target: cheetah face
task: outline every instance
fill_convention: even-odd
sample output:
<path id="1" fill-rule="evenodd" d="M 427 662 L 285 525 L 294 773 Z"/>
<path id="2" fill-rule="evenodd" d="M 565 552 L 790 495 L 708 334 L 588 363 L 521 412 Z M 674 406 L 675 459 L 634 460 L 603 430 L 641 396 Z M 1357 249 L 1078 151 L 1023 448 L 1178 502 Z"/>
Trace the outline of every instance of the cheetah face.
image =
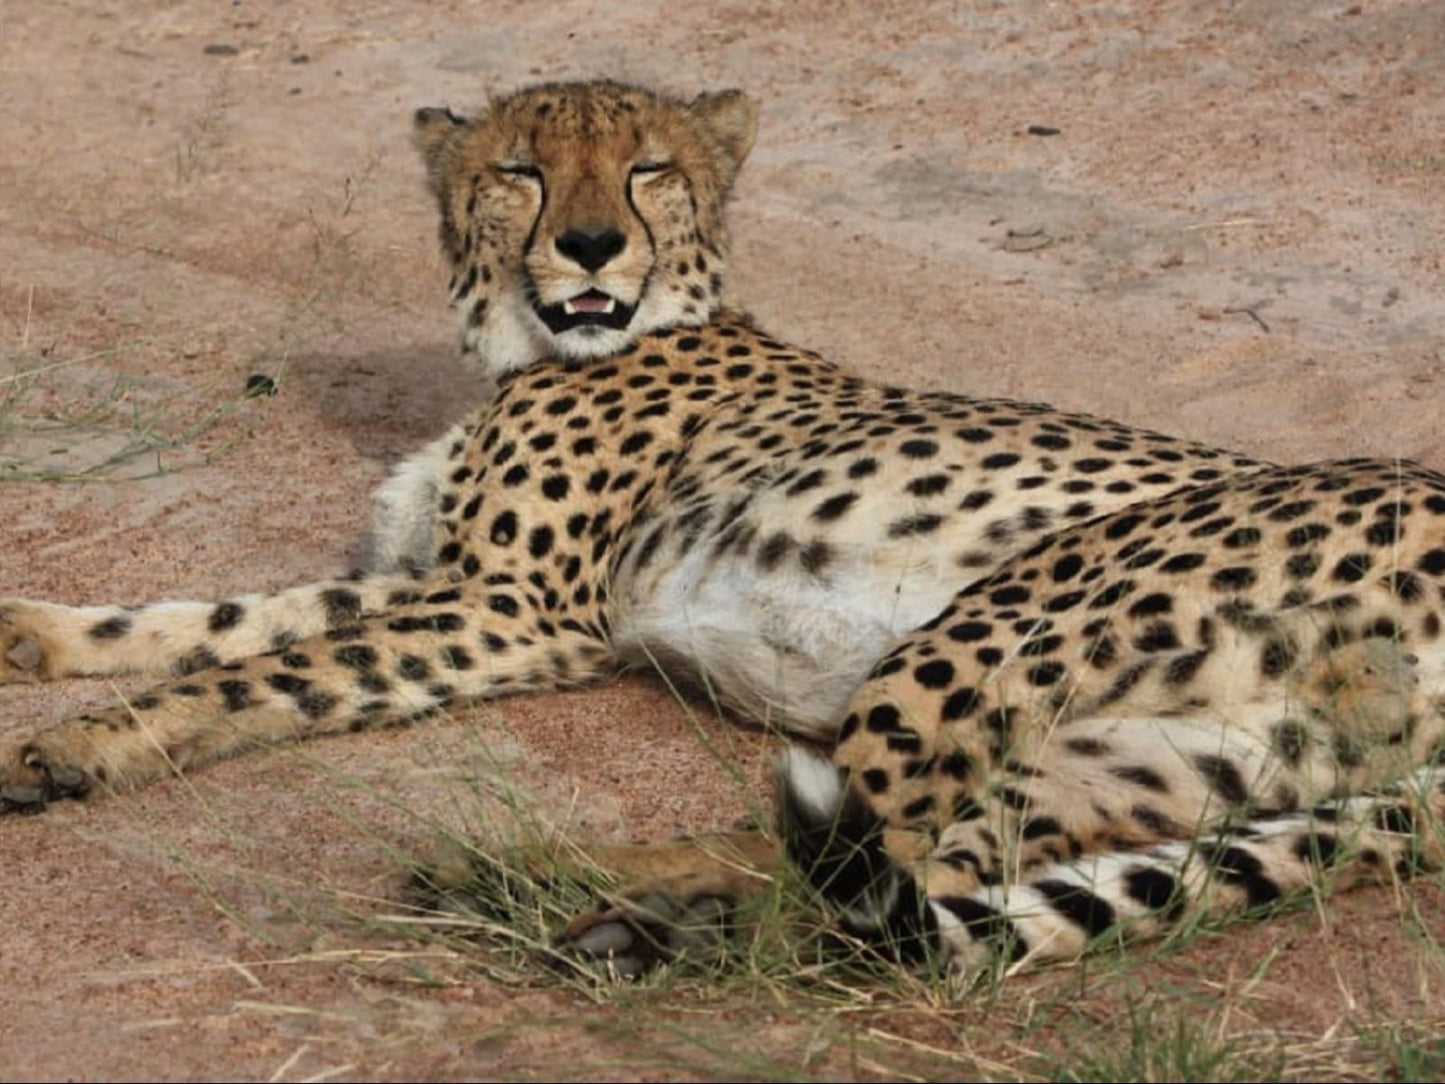
<path id="1" fill-rule="evenodd" d="M 738 91 L 705 94 L 687 103 L 616 83 L 546 84 L 494 101 L 481 116 L 468 120 L 445 109 L 419 109 L 414 132 L 439 207 L 441 244 L 452 265 L 451 297 L 462 319 L 463 346 L 493 378 L 546 357 L 590 358 L 612 354 L 641 334 L 670 326 L 705 323 L 718 309 L 726 254 L 722 207 L 755 135 L 756 106 Z"/>

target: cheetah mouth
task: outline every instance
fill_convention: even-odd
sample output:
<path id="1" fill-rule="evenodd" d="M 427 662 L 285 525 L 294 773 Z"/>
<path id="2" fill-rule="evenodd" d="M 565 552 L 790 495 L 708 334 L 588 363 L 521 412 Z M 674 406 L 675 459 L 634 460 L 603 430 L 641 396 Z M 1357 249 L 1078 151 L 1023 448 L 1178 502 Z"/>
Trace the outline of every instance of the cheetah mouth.
<path id="1" fill-rule="evenodd" d="M 571 298 L 555 304 L 534 306 L 536 313 L 553 334 L 559 334 L 579 327 L 594 326 L 619 330 L 627 327 L 635 312 L 635 306 L 627 304 L 597 289 L 589 289 Z"/>

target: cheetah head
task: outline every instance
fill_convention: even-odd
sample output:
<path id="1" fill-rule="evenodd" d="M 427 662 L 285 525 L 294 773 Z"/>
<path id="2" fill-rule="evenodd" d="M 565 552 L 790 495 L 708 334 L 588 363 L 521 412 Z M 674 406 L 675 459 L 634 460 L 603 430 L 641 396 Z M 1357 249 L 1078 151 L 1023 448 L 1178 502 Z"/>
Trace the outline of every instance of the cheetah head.
<path id="1" fill-rule="evenodd" d="M 727 248 L 722 207 L 756 133 L 756 106 L 739 91 L 725 91 L 682 101 L 611 81 L 535 86 L 493 101 L 477 118 L 463 118 L 446 109 L 423 108 L 415 114 L 414 139 L 426 164 L 429 185 L 439 204 L 441 244 L 452 265 L 451 296 L 463 322 L 462 347 L 493 378 L 546 357 L 590 358 L 611 354 L 646 332 L 670 326 L 703 324 L 718 309 Z"/>

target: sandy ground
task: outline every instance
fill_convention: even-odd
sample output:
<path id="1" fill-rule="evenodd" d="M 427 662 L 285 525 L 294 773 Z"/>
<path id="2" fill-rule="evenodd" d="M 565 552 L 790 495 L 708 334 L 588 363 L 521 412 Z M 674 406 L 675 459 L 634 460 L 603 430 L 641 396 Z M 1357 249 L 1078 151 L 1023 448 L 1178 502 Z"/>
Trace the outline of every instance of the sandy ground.
<path id="1" fill-rule="evenodd" d="M 159 477 L 88 485 L 0 482 L 0 591 L 86 603 L 275 588 L 344 569 L 357 555 L 367 493 L 396 458 L 466 407 L 429 208 L 407 139 L 410 111 L 421 104 L 467 105 L 531 79 L 607 75 L 683 91 L 741 85 L 763 102 L 762 132 L 735 202 L 735 292 L 770 329 L 891 381 L 1048 401 L 1286 460 L 1353 454 L 1410 456 L 1444 468 L 1445 6 L 1432 2 L 869 3 L 430 2 L 12 3 L 0 10 L 0 373 L 60 362 L 19 405 L 27 415 L 105 399 L 115 372 L 129 375 L 124 400 L 197 417 L 222 400 L 238 406 L 183 450 L 160 452 L 120 473 L 185 467 Z M 557 820 L 609 837 L 653 837 L 730 822 L 746 806 L 673 697 L 640 677 L 581 693 L 503 702 L 466 718 L 253 756 L 115 800 L 0 824 L 0 1078 L 458 1078 L 662 1073 L 615 1053 L 606 1034 L 567 1024 L 597 1012 L 568 991 L 510 991 L 478 982 L 432 991 L 375 976 L 360 957 L 317 956 L 397 946 L 326 917 L 326 908 L 396 894 L 401 877 L 385 843 L 422 851 L 432 832 L 410 810 L 454 821 L 455 779 L 491 751 Z M 1313 1032 L 1358 1019 L 1445 1019 L 1445 994 L 1409 931 L 1445 927 L 1443 893 L 1427 885 L 1408 894 L 1359 893 L 1334 908 L 1205 938 L 1159 967 L 1159 977 L 1208 1000 L 1273 964 L 1249 989 L 1251 1024 Z M 25 727 L 114 695 L 100 682 L 0 690 L 0 727 Z M 789 1049 L 787 1013 L 748 1024 L 759 1043 Z M 250 373 L 280 375 L 279 396 L 235 403 Z M 764 741 L 744 733 L 736 753 L 758 778 Z M 8 453 L 46 451 L 33 432 L 10 432 Z M 919 1033 L 945 1045 L 962 1023 Z"/>

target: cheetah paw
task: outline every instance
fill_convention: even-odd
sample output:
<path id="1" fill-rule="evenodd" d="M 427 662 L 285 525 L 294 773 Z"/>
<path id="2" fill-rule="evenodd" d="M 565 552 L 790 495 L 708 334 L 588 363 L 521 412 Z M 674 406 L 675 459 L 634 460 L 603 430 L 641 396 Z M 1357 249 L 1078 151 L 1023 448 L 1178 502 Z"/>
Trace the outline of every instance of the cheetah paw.
<path id="1" fill-rule="evenodd" d="M 605 966 L 608 972 L 620 978 L 635 978 L 686 953 L 691 959 L 717 957 L 733 932 L 734 902 L 722 896 L 700 892 L 685 901 L 665 891 L 653 890 L 603 901 L 597 909 L 576 916 L 556 942 L 556 949 Z"/>
<path id="2" fill-rule="evenodd" d="M 38 744 L 32 741 L 16 745 L 11 752 L 0 754 L 0 814 L 34 814 L 43 812 L 51 801 L 63 799 L 80 799 L 88 795 L 92 787 L 92 778 L 82 769 L 72 764 L 52 762 Z"/>
<path id="3" fill-rule="evenodd" d="M 48 676 L 47 655 L 42 637 L 36 627 L 44 622 L 44 612 L 41 606 L 18 599 L 2 599 L 0 603 L 0 684 L 42 681 Z"/>

